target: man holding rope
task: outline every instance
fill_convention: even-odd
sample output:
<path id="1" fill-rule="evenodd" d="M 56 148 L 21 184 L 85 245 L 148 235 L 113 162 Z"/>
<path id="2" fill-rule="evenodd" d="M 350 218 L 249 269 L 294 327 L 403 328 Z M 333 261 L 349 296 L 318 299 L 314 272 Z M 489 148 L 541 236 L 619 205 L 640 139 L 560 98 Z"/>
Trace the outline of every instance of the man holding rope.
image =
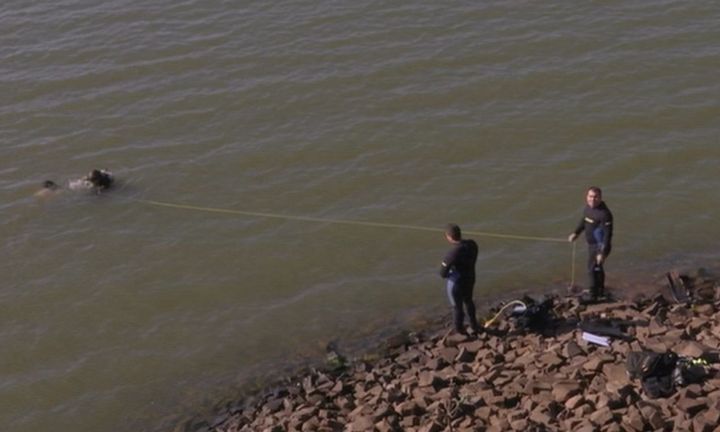
<path id="1" fill-rule="evenodd" d="M 464 325 L 464 305 L 467 312 L 470 325 L 473 331 L 477 334 L 482 330 L 477 322 L 475 307 L 472 296 L 475 280 L 475 268 L 478 252 L 478 247 L 475 241 L 462 239 L 460 227 L 455 224 L 448 224 L 445 231 L 445 236 L 448 242 L 453 245 L 443 260 L 439 276 L 447 280 L 447 295 L 453 310 L 454 329 L 460 334 L 467 335 Z"/>
<path id="2" fill-rule="evenodd" d="M 573 243 L 581 232 L 585 231 L 588 248 L 588 271 L 592 300 L 605 295 L 604 288 L 605 273 L 604 268 L 604 262 L 610 253 L 613 230 L 613 215 L 602 199 L 602 192 L 600 188 L 593 186 L 586 191 L 586 205 L 583 216 L 574 232 L 568 236 L 568 240 Z"/>

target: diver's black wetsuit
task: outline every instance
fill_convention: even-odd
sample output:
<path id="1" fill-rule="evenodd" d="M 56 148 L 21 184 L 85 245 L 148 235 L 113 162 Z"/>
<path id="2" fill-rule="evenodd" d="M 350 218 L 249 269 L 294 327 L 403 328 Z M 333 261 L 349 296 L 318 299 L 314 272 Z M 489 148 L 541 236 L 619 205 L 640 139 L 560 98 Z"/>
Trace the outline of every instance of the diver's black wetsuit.
<path id="1" fill-rule="evenodd" d="M 601 202 L 598 206 L 594 208 L 586 205 L 582 217 L 574 233 L 578 235 L 585 230 L 586 240 L 588 244 L 588 270 L 591 294 L 595 298 L 604 295 L 604 286 L 605 274 L 603 264 L 598 265 L 596 261 L 596 256 L 600 253 L 603 257 L 603 263 L 610 253 L 612 246 L 613 224 L 613 215 L 605 203 Z"/>
<path id="2" fill-rule="evenodd" d="M 471 327 L 476 331 L 480 330 L 475 315 L 475 306 L 472 297 L 475 280 L 475 268 L 478 252 L 478 247 L 474 240 L 462 240 L 457 244 L 445 255 L 439 275 L 447 280 L 447 292 L 449 300 L 453 308 L 454 325 L 456 330 L 461 333 L 465 333 L 463 325 L 464 320 L 463 303 L 465 306 Z"/>

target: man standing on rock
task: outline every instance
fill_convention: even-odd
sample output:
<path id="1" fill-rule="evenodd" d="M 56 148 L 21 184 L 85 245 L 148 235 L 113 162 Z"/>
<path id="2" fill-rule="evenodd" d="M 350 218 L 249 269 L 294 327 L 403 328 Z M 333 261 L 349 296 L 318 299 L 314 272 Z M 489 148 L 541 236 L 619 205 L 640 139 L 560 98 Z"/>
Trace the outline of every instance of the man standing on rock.
<path id="1" fill-rule="evenodd" d="M 593 186 L 586 191 L 586 205 L 583 216 L 574 232 L 567 238 L 570 242 L 574 241 L 581 232 L 585 231 L 588 248 L 588 270 L 591 296 L 593 300 L 605 295 L 604 288 L 605 273 L 604 268 L 604 262 L 610 253 L 613 230 L 613 215 L 602 199 L 602 192 L 600 188 Z"/>
<path id="2" fill-rule="evenodd" d="M 459 334 L 467 334 L 464 325 L 464 317 L 463 304 L 467 311 L 469 322 L 471 327 L 476 334 L 480 331 L 476 318 L 475 306 L 472 298 L 475 279 L 475 268 L 478 252 L 478 247 L 475 241 L 462 239 L 460 227 L 455 224 L 447 224 L 445 235 L 448 242 L 453 245 L 443 260 L 440 272 L 440 276 L 447 280 L 447 292 L 450 303 L 453 309 L 454 328 Z"/>

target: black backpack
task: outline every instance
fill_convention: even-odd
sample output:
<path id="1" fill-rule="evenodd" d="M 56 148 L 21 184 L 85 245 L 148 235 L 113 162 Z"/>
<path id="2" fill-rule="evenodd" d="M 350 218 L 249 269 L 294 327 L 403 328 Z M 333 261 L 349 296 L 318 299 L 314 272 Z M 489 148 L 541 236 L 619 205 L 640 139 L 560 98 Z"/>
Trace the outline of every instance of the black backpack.
<path id="1" fill-rule="evenodd" d="M 511 315 L 514 319 L 516 328 L 528 331 L 541 331 L 551 324 L 554 316 L 553 311 L 553 307 L 554 303 L 553 298 L 546 298 L 540 302 L 536 302 L 531 298 L 526 296 L 522 300 L 528 305 L 524 311 Z"/>
<path id="2" fill-rule="evenodd" d="M 671 351 L 663 353 L 658 353 L 650 351 L 643 351 L 639 352 L 629 352 L 626 362 L 627 373 L 631 379 L 640 378 L 643 390 L 648 397 L 653 398 L 667 397 L 674 393 L 675 389 L 675 381 L 673 377 L 673 373 L 678 363 L 678 358 L 677 354 Z"/>
<path id="3" fill-rule="evenodd" d="M 665 353 L 660 353 L 649 351 L 634 351 L 629 353 L 626 362 L 626 367 L 628 375 L 632 379 L 640 378 L 641 379 L 656 376 L 660 376 L 671 375 L 678 361 L 678 357 L 676 353 L 669 351 Z"/>
<path id="4" fill-rule="evenodd" d="M 653 399 L 670 396 L 674 393 L 675 389 L 673 378 L 671 375 L 664 375 L 662 376 L 652 376 L 645 378 L 643 378 L 641 382 L 643 390 L 648 397 Z"/>

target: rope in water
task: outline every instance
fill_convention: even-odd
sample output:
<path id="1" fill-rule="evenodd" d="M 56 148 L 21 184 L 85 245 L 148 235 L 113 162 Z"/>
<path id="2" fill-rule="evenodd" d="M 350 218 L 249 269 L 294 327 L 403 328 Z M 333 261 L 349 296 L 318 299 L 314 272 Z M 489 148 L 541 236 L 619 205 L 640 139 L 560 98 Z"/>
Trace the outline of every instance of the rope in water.
<path id="1" fill-rule="evenodd" d="M 397 224 L 362 221 L 287 215 L 259 212 L 198 206 L 140 199 L 138 202 L 150 205 L 170 208 L 217 213 L 247 216 L 311 222 L 351 225 L 381 228 L 386 228 L 403 229 L 436 232 L 444 232 L 444 229 L 402 224 Z M 563 243 L 568 241 L 562 238 L 541 237 L 498 233 L 478 231 L 464 231 L 465 234 L 477 236 L 503 239 Z M 574 287 L 575 277 L 575 259 L 576 245 L 573 241 L 572 246 L 571 271 L 571 282 L 570 287 Z"/>
<path id="2" fill-rule="evenodd" d="M 387 228 L 417 230 L 435 232 L 444 232 L 444 229 L 402 224 L 396 224 L 364 221 L 309 217 L 305 216 L 297 216 L 229 209 L 196 206 L 141 199 L 139 202 L 151 205 L 171 208 L 218 213 L 289 220 L 324 223 L 352 225 L 382 228 Z M 549 242 L 567 242 L 567 239 L 506 234 L 498 233 L 475 231 L 463 231 L 464 234 L 487 237 L 516 240 L 540 241 Z"/>

